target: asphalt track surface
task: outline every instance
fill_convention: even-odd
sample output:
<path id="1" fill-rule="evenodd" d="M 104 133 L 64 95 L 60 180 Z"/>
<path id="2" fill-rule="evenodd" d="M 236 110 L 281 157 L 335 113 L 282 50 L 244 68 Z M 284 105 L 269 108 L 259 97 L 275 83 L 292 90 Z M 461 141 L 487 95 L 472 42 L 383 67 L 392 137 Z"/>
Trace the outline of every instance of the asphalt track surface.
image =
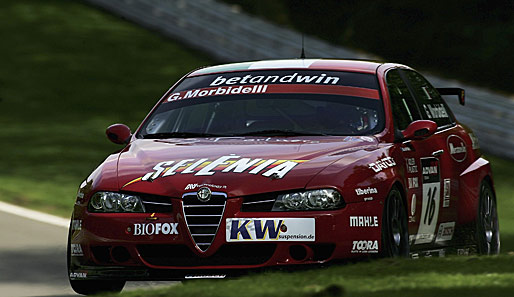
<path id="1" fill-rule="evenodd" d="M 52 296 L 56 297 L 81 296 L 74 293 L 69 285 L 67 276 L 66 259 L 67 227 L 34 220 L 9 213 L 0 210 L 0 297 L 34 296 Z M 155 287 L 163 285 L 169 285 L 173 282 L 128 282 L 124 290 Z"/>

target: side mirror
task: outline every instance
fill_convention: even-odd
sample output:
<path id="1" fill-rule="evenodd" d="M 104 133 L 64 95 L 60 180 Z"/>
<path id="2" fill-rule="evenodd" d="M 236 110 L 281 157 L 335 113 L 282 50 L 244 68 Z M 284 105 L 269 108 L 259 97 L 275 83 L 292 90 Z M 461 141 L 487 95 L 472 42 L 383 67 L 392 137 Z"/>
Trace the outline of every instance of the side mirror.
<path id="1" fill-rule="evenodd" d="M 130 138 L 132 135 L 131 131 L 129 127 L 123 124 L 113 124 L 106 129 L 106 134 L 109 140 L 117 144 L 126 144 L 129 142 Z"/>
<path id="2" fill-rule="evenodd" d="M 442 95 L 454 95 L 458 96 L 459 100 L 459 103 L 464 106 L 465 104 L 465 93 L 464 89 L 460 88 L 437 88 L 437 89 L 441 96 Z"/>
<path id="3" fill-rule="evenodd" d="M 419 120 L 411 123 L 402 133 L 404 140 L 418 140 L 427 138 L 435 133 L 437 129 L 437 125 L 435 122 L 428 120 Z"/>

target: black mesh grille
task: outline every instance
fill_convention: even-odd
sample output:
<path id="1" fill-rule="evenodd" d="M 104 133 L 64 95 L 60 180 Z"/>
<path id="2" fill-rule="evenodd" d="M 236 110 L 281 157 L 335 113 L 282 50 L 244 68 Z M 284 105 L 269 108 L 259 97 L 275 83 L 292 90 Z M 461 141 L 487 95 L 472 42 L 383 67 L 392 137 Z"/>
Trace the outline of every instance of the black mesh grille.
<path id="1" fill-rule="evenodd" d="M 198 199 L 196 193 L 186 193 L 183 197 L 183 210 L 190 233 L 197 246 L 203 251 L 207 250 L 211 244 L 216 234 L 222 218 L 225 206 L 226 198 L 226 194 L 217 192 L 213 192 L 209 201 L 203 202 Z"/>
<path id="2" fill-rule="evenodd" d="M 110 250 L 111 246 L 91 246 L 91 251 L 98 262 L 107 263 L 112 263 L 112 261 L 110 255 Z"/>
<path id="3" fill-rule="evenodd" d="M 272 210 L 274 204 L 277 197 L 279 193 L 275 192 L 270 193 L 264 193 L 262 194 L 245 196 L 243 201 L 242 210 L 244 212 L 267 212 Z"/>
<path id="4" fill-rule="evenodd" d="M 138 194 L 140 197 L 142 201 L 145 208 L 145 212 L 148 213 L 171 213 L 173 210 L 171 199 L 170 197 L 166 197 L 153 195 L 142 194 Z"/>
<path id="5" fill-rule="evenodd" d="M 137 247 L 140 254 L 145 261 L 153 265 L 162 266 L 179 266 L 183 267 L 202 266 L 244 265 L 256 265 L 263 264 L 271 258 L 276 249 L 276 245 L 271 243 L 249 244 L 241 244 L 227 244 L 221 247 L 214 255 L 207 257 L 200 257 L 194 254 L 187 246 L 181 245 L 138 245 Z"/>

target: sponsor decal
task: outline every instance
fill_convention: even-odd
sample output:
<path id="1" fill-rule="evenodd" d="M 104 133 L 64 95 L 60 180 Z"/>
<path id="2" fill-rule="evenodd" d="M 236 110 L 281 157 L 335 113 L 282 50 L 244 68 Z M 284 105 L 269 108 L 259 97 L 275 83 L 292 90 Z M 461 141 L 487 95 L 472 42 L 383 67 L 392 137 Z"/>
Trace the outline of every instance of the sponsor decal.
<path id="1" fill-rule="evenodd" d="M 72 225 L 71 223 L 72 231 L 80 231 L 82 227 L 82 220 L 72 220 Z"/>
<path id="2" fill-rule="evenodd" d="M 246 94 L 253 94 L 266 93 L 268 86 L 266 85 L 246 85 L 248 86 L 228 87 L 224 87 L 206 88 L 190 90 L 186 91 L 178 92 L 172 94 L 168 97 L 167 102 L 170 102 L 183 99 L 199 98 L 209 96 L 231 95 Z"/>
<path id="3" fill-rule="evenodd" d="M 71 256 L 83 256 L 83 252 L 82 248 L 80 244 L 71 244 Z"/>
<path id="4" fill-rule="evenodd" d="M 369 168 L 370 168 L 375 172 L 377 173 L 385 169 L 392 167 L 394 167 L 396 164 L 393 158 L 389 157 L 385 157 L 373 163 L 368 164 Z"/>
<path id="5" fill-rule="evenodd" d="M 315 218 L 226 218 L 226 242 L 244 241 L 248 242 L 255 241 L 315 241 Z"/>
<path id="6" fill-rule="evenodd" d="M 189 184 L 183 189 L 186 190 L 194 190 L 198 188 L 205 187 L 213 188 L 222 190 L 223 189 L 227 189 L 227 187 L 226 185 L 222 185 L 206 184 L 207 183 L 201 184 L 195 183 L 193 184 Z"/>
<path id="7" fill-rule="evenodd" d="M 411 216 L 414 216 L 416 211 L 416 201 L 417 199 L 416 194 L 413 194 L 411 198 Z"/>
<path id="8" fill-rule="evenodd" d="M 448 149 L 453 160 L 457 161 L 458 162 L 462 162 L 466 159 L 467 155 L 467 149 L 464 141 L 460 136 L 454 135 L 450 135 L 447 139 L 447 143 Z"/>
<path id="9" fill-rule="evenodd" d="M 133 236 L 159 235 L 178 235 L 178 228 L 177 230 L 178 223 L 135 223 L 133 226 Z"/>
<path id="10" fill-rule="evenodd" d="M 87 272 L 70 272 L 69 278 L 70 277 L 72 279 L 80 279 L 87 278 Z"/>
<path id="11" fill-rule="evenodd" d="M 431 175 L 438 175 L 438 165 L 429 165 L 431 166 L 423 167 L 423 173 L 424 181 L 425 181 L 430 178 Z M 431 163 L 434 164 L 436 163 Z"/>
<path id="12" fill-rule="evenodd" d="M 351 253 L 378 253 L 378 240 L 361 240 L 357 241 L 353 241 L 353 243 Z"/>
<path id="13" fill-rule="evenodd" d="M 185 279 L 222 279 L 226 278 L 226 274 L 216 274 L 214 275 L 187 275 L 186 274 Z"/>
<path id="14" fill-rule="evenodd" d="M 362 199 L 366 202 L 367 201 L 372 201 L 375 199 L 372 197 L 365 197 Z"/>
<path id="15" fill-rule="evenodd" d="M 229 78 L 222 75 L 215 78 L 210 84 L 210 86 L 228 85 L 259 84 L 271 84 L 275 83 L 286 84 L 316 84 L 335 85 L 339 82 L 339 77 L 333 76 L 328 76 L 324 73 L 317 75 L 302 75 L 296 72 L 285 75 L 259 75 L 253 76 L 249 74 L 242 76 L 233 76 Z"/>
<path id="16" fill-rule="evenodd" d="M 367 187 L 369 188 L 363 188 L 365 189 L 359 188 L 355 189 L 355 191 L 358 196 L 365 195 L 374 194 L 378 194 L 378 190 L 375 188 Z"/>
<path id="17" fill-rule="evenodd" d="M 440 104 L 423 104 L 423 109 L 424 107 L 425 112 L 429 119 L 435 119 L 448 118 L 448 115 L 444 106 L 441 102 Z"/>
<path id="18" fill-rule="evenodd" d="M 411 189 L 418 188 L 419 186 L 419 181 L 418 177 L 409 177 L 408 179 L 408 183 L 409 189 Z"/>
<path id="19" fill-rule="evenodd" d="M 474 134 L 474 133 L 471 132 L 469 133 L 468 134 L 471 140 L 472 144 L 472 149 L 475 150 L 480 149 L 480 147 L 478 139 Z"/>
<path id="20" fill-rule="evenodd" d="M 269 177 L 282 178 L 300 163 L 306 162 L 309 160 L 280 160 L 274 159 L 244 158 L 233 154 L 224 156 L 211 160 L 207 158 L 195 159 L 173 160 L 160 162 L 153 167 L 153 171 L 147 173 L 143 176 L 135 179 L 125 184 L 124 187 L 137 182 L 144 181 L 152 181 L 158 178 L 162 178 L 179 174 L 191 174 L 195 176 L 210 176 L 219 173 L 247 173 L 256 175 L 259 174 L 265 177 Z"/>
<path id="21" fill-rule="evenodd" d="M 455 222 L 450 222 L 446 223 L 441 223 L 439 226 L 436 238 L 436 242 L 450 241 L 452 238 L 454 233 L 455 227 Z"/>
<path id="22" fill-rule="evenodd" d="M 451 187 L 451 179 L 444 179 L 443 198 L 443 207 L 449 207 L 450 205 Z"/>
<path id="23" fill-rule="evenodd" d="M 350 227 L 379 227 L 378 218 L 378 216 L 350 216 L 349 221 L 350 219 Z"/>
<path id="24" fill-rule="evenodd" d="M 413 150 L 409 147 L 401 147 L 401 150 L 404 152 L 409 152 Z"/>
<path id="25" fill-rule="evenodd" d="M 415 158 L 406 158 L 405 160 L 407 172 L 410 173 L 417 173 L 418 171 L 418 166 L 417 166 Z"/>
<path id="26" fill-rule="evenodd" d="M 207 138 L 207 140 L 214 142 L 216 142 L 225 141 L 225 142 L 233 140 L 237 141 L 250 142 L 257 142 L 290 143 L 298 143 L 317 144 L 321 142 L 317 140 L 295 139 L 286 139 L 270 137 L 262 138 L 258 138 L 236 137 L 216 137 L 214 138 Z M 375 146 L 371 146 L 369 147 L 373 147 Z"/>
<path id="27" fill-rule="evenodd" d="M 82 201 L 86 194 L 88 194 L 92 189 L 93 181 L 92 179 L 90 180 L 84 180 L 81 184 L 78 191 L 77 196 L 76 202 L 75 203 L 76 205 L 80 205 Z"/>
<path id="28" fill-rule="evenodd" d="M 434 238 L 435 230 L 438 219 L 440 202 L 441 196 L 440 189 L 439 162 L 437 158 L 422 158 L 421 163 L 423 179 L 422 190 L 422 210 L 417 235 L 415 240 L 415 244 L 431 243 Z"/>

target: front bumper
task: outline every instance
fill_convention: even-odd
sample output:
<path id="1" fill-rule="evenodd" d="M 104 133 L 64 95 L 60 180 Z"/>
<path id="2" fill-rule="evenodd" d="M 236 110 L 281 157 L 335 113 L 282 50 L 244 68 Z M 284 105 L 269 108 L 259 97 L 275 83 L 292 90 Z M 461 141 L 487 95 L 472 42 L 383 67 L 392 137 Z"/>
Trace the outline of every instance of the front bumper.
<path id="1" fill-rule="evenodd" d="M 212 242 L 207 249 L 198 247 L 190 232 L 182 207 L 182 199 L 172 199 L 173 213 L 123 213 L 119 214 L 97 213 L 89 213 L 84 206 L 76 204 L 70 234 L 70 279 L 178 280 L 191 276 L 237 276 L 250 270 L 274 267 L 286 267 L 290 265 L 323 264 L 332 260 L 377 255 L 380 251 L 382 204 L 378 200 L 348 204 L 342 209 L 329 211 L 279 212 L 241 212 L 242 198 L 228 198 L 226 204 L 222 219 Z M 261 240 L 245 240 L 244 236 L 237 240 L 227 240 L 227 219 L 251 219 L 260 218 L 264 221 L 279 218 L 314 219 L 314 238 L 306 240 L 276 240 L 269 234 L 263 236 Z M 271 227 L 265 233 L 272 231 Z"/>

